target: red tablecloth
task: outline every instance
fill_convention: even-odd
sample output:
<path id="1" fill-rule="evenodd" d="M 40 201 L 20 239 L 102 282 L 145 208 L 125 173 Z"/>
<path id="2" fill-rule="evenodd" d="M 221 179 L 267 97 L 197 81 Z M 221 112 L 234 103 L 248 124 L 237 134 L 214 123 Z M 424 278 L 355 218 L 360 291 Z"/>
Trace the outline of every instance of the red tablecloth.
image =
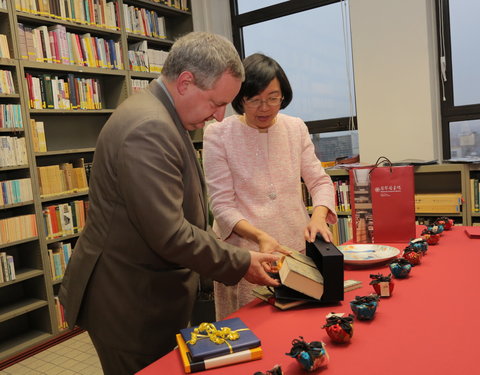
<path id="1" fill-rule="evenodd" d="M 464 233 L 464 227 L 454 227 L 452 231 L 444 232 L 438 245 L 430 246 L 427 254 L 420 265 L 413 268 L 409 278 L 401 280 L 395 279 L 395 288 L 391 298 L 381 298 L 374 321 L 355 321 L 352 341 L 347 345 L 336 345 L 331 343 L 325 331 L 321 328 L 325 321 L 325 315 L 332 311 L 350 313 L 349 302 L 357 295 L 365 295 L 373 292 L 369 277 L 371 273 L 389 274 L 388 266 L 382 265 L 371 268 L 350 268 L 345 270 L 345 279 L 362 280 L 363 288 L 345 293 L 345 300 L 337 306 L 301 307 L 286 311 L 281 311 L 259 300 L 253 302 L 231 315 L 240 317 L 261 339 L 264 355 L 260 360 L 204 371 L 203 374 L 252 374 L 257 371 L 264 372 L 279 363 L 286 375 L 305 374 L 295 360 L 283 354 L 290 351 L 292 339 L 302 336 L 308 341 L 320 340 L 326 342 L 331 363 L 321 373 L 332 375 L 361 374 L 377 375 L 432 374 L 439 375 L 478 374 L 480 323 L 480 298 L 478 273 L 480 262 L 480 240 L 470 239 Z M 174 350 L 138 373 L 139 375 L 184 374 L 178 350 Z M 405 244 L 389 244 L 403 250 Z"/>

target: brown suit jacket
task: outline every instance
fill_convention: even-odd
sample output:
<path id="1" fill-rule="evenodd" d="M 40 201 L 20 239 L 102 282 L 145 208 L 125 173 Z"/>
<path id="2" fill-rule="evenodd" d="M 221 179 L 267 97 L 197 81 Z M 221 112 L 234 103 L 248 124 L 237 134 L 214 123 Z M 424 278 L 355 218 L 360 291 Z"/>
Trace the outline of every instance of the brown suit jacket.
<path id="1" fill-rule="evenodd" d="M 70 328 L 79 323 L 113 348 L 136 353 L 161 356 L 174 347 L 176 332 L 188 324 L 197 290 L 198 274 L 204 275 L 227 284 L 236 284 L 247 271 L 250 261 L 250 253 L 220 241 L 207 232 L 207 206 L 203 175 L 187 131 L 183 127 L 173 106 L 161 85 L 155 79 L 148 89 L 129 98 L 119 106 L 106 123 L 99 136 L 95 153 L 90 183 L 90 204 L 86 226 L 75 247 L 64 277 L 59 294 Z"/>

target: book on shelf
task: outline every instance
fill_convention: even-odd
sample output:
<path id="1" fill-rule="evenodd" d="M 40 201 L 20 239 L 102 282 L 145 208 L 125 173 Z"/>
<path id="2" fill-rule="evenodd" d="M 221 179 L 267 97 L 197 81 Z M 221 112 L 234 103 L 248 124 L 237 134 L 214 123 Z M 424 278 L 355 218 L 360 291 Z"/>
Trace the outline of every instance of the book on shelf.
<path id="1" fill-rule="evenodd" d="M 415 194 L 415 213 L 460 213 L 463 202 L 462 193 L 432 193 L 430 194 Z"/>
<path id="2" fill-rule="evenodd" d="M 33 200 L 33 195 L 31 185 L 31 178 L 22 178 L 24 179 L 9 180 L 0 182 L 0 205 L 7 205 L 19 203 Z"/>
<path id="3" fill-rule="evenodd" d="M 178 348 L 184 368 L 185 373 L 192 373 L 202 371 L 213 368 L 221 367 L 233 364 L 250 361 L 262 358 L 263 352 L 261 346 L 215 357 L 206 359 L 193 360 L 190 351 L 181 334 L 177 334 L 176 337 Z"/>
<path id="4" fill-rule="evenodd" d="M 23 128 L 23 123 L 21 111 L 21 106 L 18 104 L 0 104 L 0 128 L 4 128 L 21 129 Z"/>
<path id="5" fill-rule="evenodd" d="M 9 70 L 0 70 L 0 94 L 15 94 L 15 87 L 13 81 L 12 72 Z"/>
<path id="6" fill-rule="evenodd" d="M 3 34 L 0 34 L 0 58 L 5 58 L 10 59 L 10 54 L 9 47 L 7 39 L 7 36 Z"/>
<path id="7" fill-rule="evenodd" d="M 282 257 L 281 263 L 279 267 L 279 275 L 281 283 L 286 286 L 297 291 L 319 300 L 322 296 L 324 291 L 324 279 L 313 260 L 306 255 L 289 249 L 292 254 Z"/>
<path id="8" fill-rule="evenodd" d="M 2 245 L 38 236 L 36 223 L 35 214 L 28 214 L 26 215 L 22 215 L 5 218 L 0 220 L 0 245 Z"/>
<path id="9" fill-rule="evenodd" d="M 204 337 L 198 338 L 194 344 L 192 341 L 192 337 L 194 337 L 194 329 L 199 327 L 198 326 L 181 329 L 180 334 L 187 346 L 191 356 L 192 360 L 197 361 L 216 357 L 231 353 L 259 347 L 261 343 L 260 339 L 250 330 L 240 318 L 232 318 L 212 323 L 217 330 L 227 327 L 234 331 L 238 331 L 240 337 L 236 340 L 228 340 L 229 345 L 225 344 L 217 344 L 210 340 L 208 336 Z"/>
<path id="10" fill-rule="evenodd" d="M 34 152 L 47 152 L 47 146 L 45 133 L 44 122 L 42 121 L 37 121 L 34 119 L 30 119 L 30 127 L 32 135 L 32 141 Z"/>
<path id="11" fill-rule="evenodd" d="M 472 212 L 475 213 L 480 212 L 480 198 L 479 179 L 477 178 L 470 178 L 469 183 L 470 181 L 470 194 L 472 198 L 472 205 L 471 203 L 472 208 Z"/>
<path id="12" fill-rule="evenodd" d="M 15 280 L 16 278 L 14 259 L 12 255 L 9 255 L 5 252 L 0 252 L 0 283 L 11 281 Z"/>
<path id="13" fill-rule="evenodd" d="M 29 0 L 15 0 L 15 6 L 17 10 L 46 17 L 56 18 L 61 20 L 104 28 L 118 30 L 118 2 L 114 0 L 39 0 L 35 1 Z"/>

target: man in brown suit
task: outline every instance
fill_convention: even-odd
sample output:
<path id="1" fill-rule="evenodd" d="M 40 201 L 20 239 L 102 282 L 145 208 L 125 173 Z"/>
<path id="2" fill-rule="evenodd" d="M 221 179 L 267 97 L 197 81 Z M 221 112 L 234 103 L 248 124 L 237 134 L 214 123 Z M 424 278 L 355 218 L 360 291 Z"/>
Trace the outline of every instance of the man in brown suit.
<path id="1" fill-rule="evenodd" d="M 177 41 L 173 46 L 165 63 L 161 77 L 151 83 L 148 89 L 125 100 L 107 121 L 98 138 L 90 181 L 90 204 L 86 226 L 75 247 L 59 292 L 69 328 L 77 324 L 87 330 L 98 352 L 105 374 L 110 375 L 132 374 L 164 355 L 175 347 L 175 334 L 189 322 L 197 289 L 198 275 L 204 275 L 229 285 L 235 284 L 243 277 L 250 282 L 266 285 L 278 285 L 267 275 L 268 263 L 277 259 L 274 255 L 247 251 L 219 241 L 207 231 L 207 206 L 203 174 L 187 131 L 202 128 L 209 119 L 223 120 L 226 105 L 236 96 L 244 76 L 242 64 L 232 44 L 222 37 L 206 33 L 190 33 Z"/>

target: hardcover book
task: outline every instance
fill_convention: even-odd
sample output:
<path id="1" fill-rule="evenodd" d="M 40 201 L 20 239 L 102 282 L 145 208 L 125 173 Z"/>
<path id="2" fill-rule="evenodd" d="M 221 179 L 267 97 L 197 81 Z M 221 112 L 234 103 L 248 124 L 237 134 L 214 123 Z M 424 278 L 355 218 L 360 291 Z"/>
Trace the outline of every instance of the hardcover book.
<path id="1" fill-rule="evenodd" d="M 223 355 L 212 358 L 200 360 L 193 360 L 190 352 L 181 334 L 177 334 L 176 338 L 181 359 L 184 367 L 185 373 L 192 373 L 214 368 L 220 367 L 232 364 L 250 361 L 262 358 L 263 352 L 260 346 L 257 347 Z"/>
<path id="2" fill-rule="evenodd" d="M 467 227 L 466 229 L 465 227 L 465 232 L 469 238 L 480 238 L 480 228 L 474 227 Z"/>
<path id="3" fill-rule="evenodd" d="M 191 355 L 193 361 L 198 361 L 216 357 L 241 351 L 258 347 L 261 345 L 261 341 L 244 323 L 240 318 L 232 318 L 221 321 L 215 322 L 213 324 L 217 330 L 227 327 L 234 331 L 238 331 L 240 337 L 236 340 L 228 340 L 228 344 L 224 343 L 218 344 L 212 341 L 205 332 L 200 332 L 196 341 L 194 344 L 190 341 L 195 328 L 199 326 L 181 329 L 180 333 L 186 344 Z"/>
<path id="4" fill-rule="evenodd" d="M 283 258 L 279 271 L 280 280 L 282 284 L 297 291 L 307 295 L 318 300 L 322 297 L 324 289 L 324 280 L 322 275 L 310 258 L 300 253 L 292 253 L 292 254 Z"/>

